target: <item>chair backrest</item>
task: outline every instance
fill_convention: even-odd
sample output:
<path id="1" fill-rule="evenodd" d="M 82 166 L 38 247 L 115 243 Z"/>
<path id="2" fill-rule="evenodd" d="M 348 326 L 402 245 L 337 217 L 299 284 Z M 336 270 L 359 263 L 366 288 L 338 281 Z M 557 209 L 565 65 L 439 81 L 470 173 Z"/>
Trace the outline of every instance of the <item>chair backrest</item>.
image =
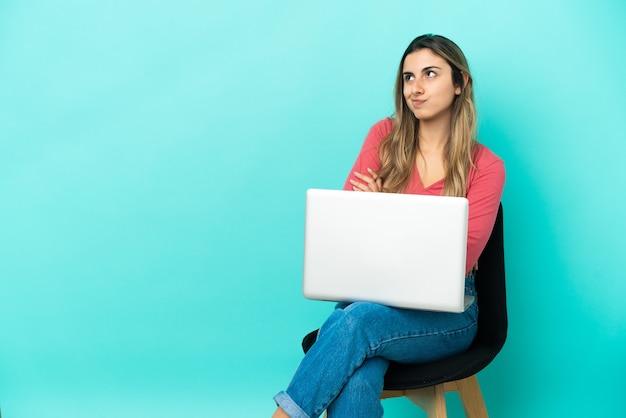
<path id="1" fill-rule="evenodd" d="M 499 351 L 506 339 L 508 326 L 508 322 L 506 298 L 503 231 L 503 212 L 502 205 L 500 205 L 492 233 L 479 259 L 476 275 L 476 286 L 478 294 L 479 311 L 478 332 L 475 343 L 487 345 Z"/>

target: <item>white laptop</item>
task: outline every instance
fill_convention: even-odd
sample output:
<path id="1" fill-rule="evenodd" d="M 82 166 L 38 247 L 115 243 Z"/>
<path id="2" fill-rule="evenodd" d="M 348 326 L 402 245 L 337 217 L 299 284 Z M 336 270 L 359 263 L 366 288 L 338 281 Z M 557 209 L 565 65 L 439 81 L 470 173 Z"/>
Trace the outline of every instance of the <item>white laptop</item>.
<path id="1" fill-rule="evenodd" d="M 403 308 L 450 312 L 463 312 L 474 299 L 464 295 L 468 213 L 468 202 L 465 198 L 436 196 L 309 189 L 306 195 L 306 206 L 303 293 L 307 299 L 348 302 L 367 301 Z"/>

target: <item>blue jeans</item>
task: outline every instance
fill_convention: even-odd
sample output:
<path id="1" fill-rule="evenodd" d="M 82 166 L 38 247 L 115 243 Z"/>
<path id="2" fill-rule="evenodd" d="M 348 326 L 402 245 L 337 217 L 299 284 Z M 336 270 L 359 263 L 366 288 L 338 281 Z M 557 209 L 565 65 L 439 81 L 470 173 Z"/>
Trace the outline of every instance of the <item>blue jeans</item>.
<path id="1" fill-rule="evenodd" d="M 384 376 L 390 360 L 405 363 L 420 363 L 433 361 L 465 351 L 474 339 L 477 329 L 478 307 L 476 301 L 463 313 L 448 313 L 401 309 L 365 302 L 339 304 L 320 329 L 317 340 L 304 357 L 287 389 L 278 393 L 273 400 L 292 418 L 315 418 L 327 410 L 329 418 L 339 418 L 354 417 L 363 418 L 384 416 L 379 397 L 383 388 Z M 466 280 L 466 294 L 475 295 L 474 277 L 471 273 Z"/>

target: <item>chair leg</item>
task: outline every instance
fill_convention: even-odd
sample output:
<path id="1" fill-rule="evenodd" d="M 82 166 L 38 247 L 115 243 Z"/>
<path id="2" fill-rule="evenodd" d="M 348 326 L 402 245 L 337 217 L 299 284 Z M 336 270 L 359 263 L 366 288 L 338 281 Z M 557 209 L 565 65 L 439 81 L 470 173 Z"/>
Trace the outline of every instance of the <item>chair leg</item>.
<path id="1" fill-rule="evenodd" d="M 411 390 L 402 390 L 394 391 L 384 390 L 381 395 L 381 399 L 393 398 L 398 397 L 405 396 L 412 402 L 426 412 L 428 418 L 447 418 L 447 411 L 445 397 L 445 392 L 458 391 L 461 402 L 467 418 L 488 418 L 488 414 L 486 408 L 476 375 L 467 378 L 427 387 Z"/>
<path id="2" fill-rule="evenodd" d="M 428 418 L 447 418 L 447 412 L 446 408 L 444 388 L 443 384 L 439 384 L 437 385 L 414 390 L 408 390 L 405 392 L 405 396 L 426 412 Z"/>
<path id="3" fill-rule="evenodd" d="M 469 418 L 488 418 L 488 414 L 476 375 L 456 381 L 460 398 L 466 415 Z"/>

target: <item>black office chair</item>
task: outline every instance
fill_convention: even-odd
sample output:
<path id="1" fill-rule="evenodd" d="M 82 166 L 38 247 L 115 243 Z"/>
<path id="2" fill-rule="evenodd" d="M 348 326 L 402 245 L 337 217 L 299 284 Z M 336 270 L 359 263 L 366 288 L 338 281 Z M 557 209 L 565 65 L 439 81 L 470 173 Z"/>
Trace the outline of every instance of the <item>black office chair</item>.
<path id="1" fill-rule="evenodd" d="M 478 295 L 479 311 L 477 336 L 468 350 L 455 356 L 424 364 L 410 365 L 391 362 L 385 376 L 384 387 L 381 399 L 405 396 L 426 411 L 429 418 L 447 418 L 444 392 L 458 391 L 466 414 L 469 418 L 481 418 L 489 416 L 475 375 L 488 365 L 500 351 L 506 339 L 508 324 L 506 300 L 503 234 L 503 213 L 500 205 L 492 233 L 479 259 L 479 268 L 476 274 L 476 288 Z M 304 337 L 302 344 L 305 354 L 318 337 L 316 330 Z"/>

